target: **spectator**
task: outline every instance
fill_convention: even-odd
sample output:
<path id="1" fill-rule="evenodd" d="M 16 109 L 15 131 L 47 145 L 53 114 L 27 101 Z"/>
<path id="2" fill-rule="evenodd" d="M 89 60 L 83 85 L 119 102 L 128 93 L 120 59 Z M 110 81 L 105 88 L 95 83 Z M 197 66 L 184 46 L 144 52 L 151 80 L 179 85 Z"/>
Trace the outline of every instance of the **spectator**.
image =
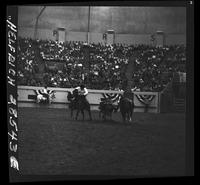
<path id="1" fill-rule="evenodd" d="M 37 48 L 35 48 L 34 40 L 27 38 L 19 38 L 18 51 L 18 84 L 23 85 L 42 86 L 44 83 L 50 87 L 76 87 L 83 79 L 88 88 L 97 89 L 117 89 L 120 85 L 120 88 L 125 89 L 127 84 L 127 80 L 125 75 L 126 69 L 130 56 L 137 52 L 136 63 L 136 68 L 133 73 L 133 77 L 135 89 L 143 91 L 161 91 L 172 78 L 174 72 L 179 71 L 185 72 L 185 47 L 181 45 L 171 46 L 160 48 L 147 45 L 129 45 L 115 44 L 111 46 L 100 43 L 96 44 L 94 43 L 90 45 L 90 66 L 89 73 L 87 73 L 84 64 L 85 59 L 84 57 L 83 42 L 73 42 L 59 43 L 49 40 L 37 40 Z M 56 70 L 51 69 L 46 65 L 42 80 L 36 80 L 34 76 L 38 73 L 41 68 L 41 63 L 46 61 L 48 63 L 54 63 L 58 66 L 62 63 L 62 69 Z M 35 50 L 39 48 L 39 53 Z"/>

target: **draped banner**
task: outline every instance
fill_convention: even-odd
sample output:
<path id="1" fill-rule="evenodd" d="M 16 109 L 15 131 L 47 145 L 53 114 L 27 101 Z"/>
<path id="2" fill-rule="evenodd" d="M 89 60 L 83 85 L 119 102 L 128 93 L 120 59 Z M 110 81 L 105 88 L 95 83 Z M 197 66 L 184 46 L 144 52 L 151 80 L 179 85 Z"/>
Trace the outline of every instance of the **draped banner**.
<path id="1" fill-rule="evenodd" d="M 135 95 L 140 102 L 145 105 L 149 105 L 151 102 L 155 97 L 155 95 L 138 95 L 140 94 L 136 95 L 138 94 Z"/>
<path id="2" fill-rule="evenodd" d="M 50 95 L 52 95 L 52 99 L 56 98 L 55 97 L 55 96 L 54 92 L 55 94 L 54 90 L 47 90 L 47 93 Z M 42 90 L 34 90 L 34 91 L 36 94 L 37 95 L 41 94 L 42 95 L 43 94 Z"/>
<path id="3" fill-rule="evenodd" d="M 112 100 L 113 103 L 117 103 L 116 102 L 118 103 L 121 97 L 121 94 L 113 93 L 102 93 L 102 94 L 104 98 L 108 98 L 108 99 Z"/>
<path id="4" fill-rule="evenodd" d="M 53 90 L 47 90 L 48 96 L 49 94 L 50 102 L 53 102 L 51 101 L 55 98 L 55 94 Z M 34 91 L 36 94 L 36 96 L 41 95 L 42 95 L 42 91 L 40 90 L 34 90 Z"/>
<path id="5" fill-rule="evenodd" d="M 43 94 L 42 90 L 34 90 L 35 95 L 28 95 L 28 99 L 32 99 L 37 100 L 37 97 L 40 96 L 38 95 L 43 96 Z M 53 90 L 47 90 L 48 95 L 49 95 L 50 101 L 51 103 L 54 98 L 55 100 L 55 91 Z"/>

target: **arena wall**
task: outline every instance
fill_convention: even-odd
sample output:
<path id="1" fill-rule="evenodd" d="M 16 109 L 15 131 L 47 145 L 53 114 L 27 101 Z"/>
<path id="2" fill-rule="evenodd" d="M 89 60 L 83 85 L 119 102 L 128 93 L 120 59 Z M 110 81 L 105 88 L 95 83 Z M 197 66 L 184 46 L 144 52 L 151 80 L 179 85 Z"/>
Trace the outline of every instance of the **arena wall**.
<path id="1" fill-rule="evenodd" d="M 145 96 L 150 95 L 154 96 L 153 100 L 151 102 L 147 111 L 147 112 L 152 113 L 159 113 L 160 111 L 160 94 L 157 92 L 135 92 L 134 95 L 134 101 L 135 107 L 134 112 L 146 112 L 145 105 L 139 100 L 137 95 L 141 95 Z M 29 95 L 36 95 L 35 91 L 33 90 L 42 90 L 42 88 L 40 87 L 26 86 L 18 86 L 18 107 L 39 107 L 42 105 L 36 104 L 34 99 L 28 99 Z M 120 97 L 118 95 L 124 93 L 121 91 L 99 90 L 96 90 L 88 89 L 89 93 L 87 97 L 88 100 L 91 105 L 91 109 L 94 110 L 98 110 L 98 108 L 101 98 L 102 98 L 106 95 L 107 96 L 108 94 L 113 96 L 115 100 L 115 104 L 117 104 L 118 98 L 116 97 Z M 68 108 L 69 103 L 67 99 L 67 91 L 71 91 L 71 93 L 73 89 L 67 88 L 47 88 L 50 90 L 54 90 L 55 92 L 55 99 L 53 99 L 52 104 L 45 107 L 49 108 Z"/>
<path id="2" fill-rule="evenodd" d="M 151 44 L 150 41 L 150 34 L 115 34 L 115 43 L 121 43 L 130 45 L 131 44 L 147 44 L 147 45 Z M 186 35 L 184 34 L 167 34 L 166 37 L 166 44 L 168 45 L 172 45 L 181 44 L 186 45 Z M 86 42 L 87 40 L 87 32 L 78 32 L 66 31 L 66 41 L 82 41 Z M 47 29 L 38 29 L 38 38 L 44 40 L 55 40 L 55 38 L 53 35 L 53 30 Z M 34 33 L 34 29 L 32 28 L 23 27 L 19 27 L 18 35 L 22 37 L 24 37 L 33 38 Z M 90 33 L 90 37 L 89 39 L 91 43 L 104 43 L 102 33 Z"/>

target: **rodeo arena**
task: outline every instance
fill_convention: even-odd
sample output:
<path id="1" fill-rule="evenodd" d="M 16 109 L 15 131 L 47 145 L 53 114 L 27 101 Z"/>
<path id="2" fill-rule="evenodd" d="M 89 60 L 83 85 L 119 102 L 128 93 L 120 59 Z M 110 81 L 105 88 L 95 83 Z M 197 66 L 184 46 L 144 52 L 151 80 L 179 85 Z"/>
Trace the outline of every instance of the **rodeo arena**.
<path id="1" fill-rule="evenodd" d="M 186 9 L 182 7 L 146 7 L 78 6 L 74 7 L 66 6 L 19 6 L 18 15 L 18 43 L 17 66 L 18 73 L 17 80 L 18 108 L 20 173 L 31 175 L 114 175 L 152 177 L 175 176 L 185 176 L 185 133 L 186 85 Z"/>

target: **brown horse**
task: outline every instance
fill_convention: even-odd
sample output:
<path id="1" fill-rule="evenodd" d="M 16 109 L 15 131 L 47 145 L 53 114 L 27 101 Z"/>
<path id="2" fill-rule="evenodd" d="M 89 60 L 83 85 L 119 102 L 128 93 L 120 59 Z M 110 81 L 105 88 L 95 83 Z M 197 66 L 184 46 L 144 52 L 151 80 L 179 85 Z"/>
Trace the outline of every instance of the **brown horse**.
<path id="1" fill-rule="evenodd" d="M 67 98 L 70 103 L 69 104 L 69 108 L 71 111 L 71 118 L 73 118 L 73 111 L 77 109 L 76 106 L 76 102 L 75 98 L 71 92 L 69 90 L 68 93 Z"/>
<path id="2" fill-rule="evenodd" d="M 120 110 L 122 117 L 123 121 L 126 122 L 126 121 L 131 122 L 132 120 L 132 116 L 134 108 L 134 104 L 133 100 L 132 100 L 129 98 L 122 96 L 121 96 L 118 106 L 117 110 L 119 107 L 120 109 Z"/>
<path id="3" fill-rule="evenodd" d="M 68 96 L 67 97 L 70 102 L 69 107 L 71 110 L 71 117 L 73 117 L 73 110 L 77 110 L 76 116 L 75 120 L 76 119 L 77 121 L 79 113 L 81 110 L 83 121 L 84 119 L 84 110 L 86 110 L 88 112 L 90 120 L 92 120 L 91 113 L 90 105 L 88 101 L 86 100 L 85 96 L 81 95 L 78 94 L 78 90 L 76 88 L 73 92 L 73 94 L 70 93 L 72 92 L 68 92 Z"/>

